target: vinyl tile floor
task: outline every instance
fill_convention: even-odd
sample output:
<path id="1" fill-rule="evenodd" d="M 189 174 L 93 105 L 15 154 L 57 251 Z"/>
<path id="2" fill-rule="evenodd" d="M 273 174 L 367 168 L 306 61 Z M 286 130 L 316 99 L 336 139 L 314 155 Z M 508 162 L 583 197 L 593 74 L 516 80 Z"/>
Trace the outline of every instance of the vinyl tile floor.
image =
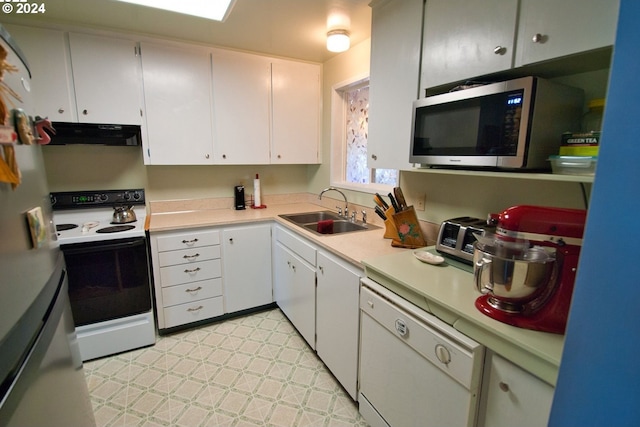
<path id="1" fill-rule="evenodd" d="M 230 427 L 259 426 L 285 427 L 328 426 L 367 426 L 355 404 L 278 308 L 160 337 L 154 346 L 87 362 L 84 367 L 98 427 L 159 426 L 197 427 L 202 426 Z"/>

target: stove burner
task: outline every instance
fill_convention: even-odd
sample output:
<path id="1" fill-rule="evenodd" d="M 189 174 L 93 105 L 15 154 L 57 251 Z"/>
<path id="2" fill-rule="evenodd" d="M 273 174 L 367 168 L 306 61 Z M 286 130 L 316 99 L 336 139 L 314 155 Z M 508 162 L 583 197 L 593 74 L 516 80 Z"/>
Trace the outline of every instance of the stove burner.
<path id="1" fill-rule="evenodd" d="M 134 229 L 136 227 L 133 225 L 120 225 L 116 226 L 112 226 L 103 228 L 96 230 L 96 233 L 114 233 L 126 231 Z"/>
<path id="2" fill-rule="evenodd" d="M 58 232 L 65 231 L 77 228 L 79 226 L 76 224 L 57 224 L 56 227 L 56 231 Z"/>

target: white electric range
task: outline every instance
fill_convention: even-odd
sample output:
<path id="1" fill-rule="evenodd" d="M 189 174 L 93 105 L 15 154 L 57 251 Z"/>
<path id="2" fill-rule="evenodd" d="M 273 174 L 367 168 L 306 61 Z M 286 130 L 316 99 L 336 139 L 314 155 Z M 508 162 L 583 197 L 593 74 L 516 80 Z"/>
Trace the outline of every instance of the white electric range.
<path id="1" fill-rule="evenodd" d="M 89 360 L 155 344 L 155 319 L 153 313 L 148 247 L 145 229 L 146 212 L 144 189 L 127 190 L 106 190 L 50 193 L 54 220 L 60 245 L 66 261 L 71 305 L 82 359 Z M 112 223 L 115 206 L 131 207 L 135 214 L 135 221 L 119 224 Z"/>

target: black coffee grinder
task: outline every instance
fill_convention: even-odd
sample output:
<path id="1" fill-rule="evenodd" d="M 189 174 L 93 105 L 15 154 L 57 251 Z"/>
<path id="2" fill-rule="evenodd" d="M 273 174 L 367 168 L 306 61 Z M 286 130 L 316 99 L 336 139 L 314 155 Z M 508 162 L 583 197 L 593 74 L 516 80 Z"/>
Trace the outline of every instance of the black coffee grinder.
<path id="1" fill-rule="evenodd" d="M 242 210 L 246 209 L 245 202 L 245 197 L 244 186 L 242 185 L 237 185 L 239 186 L 235 186 L 235 209 L 238 210 Z"/>

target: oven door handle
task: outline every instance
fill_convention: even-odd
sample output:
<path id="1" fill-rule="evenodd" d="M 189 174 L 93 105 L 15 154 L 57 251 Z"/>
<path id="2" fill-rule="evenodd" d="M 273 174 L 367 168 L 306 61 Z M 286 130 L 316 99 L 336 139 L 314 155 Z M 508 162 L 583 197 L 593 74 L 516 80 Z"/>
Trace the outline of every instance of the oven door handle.
<path id="1" fill-rule="evenodd" d="M 68 253 L 69 255 L 84 254 L 102 252 L 108 250 L 114 250 L 131 248 L 143 245 L 145 244 L 145 238 L 141 237 L 133 240 L 114 243 L 94 242 L 96 245 L 77 247 L 74 245 L 68 245 L 62 248 L 64 253 Z"/>

